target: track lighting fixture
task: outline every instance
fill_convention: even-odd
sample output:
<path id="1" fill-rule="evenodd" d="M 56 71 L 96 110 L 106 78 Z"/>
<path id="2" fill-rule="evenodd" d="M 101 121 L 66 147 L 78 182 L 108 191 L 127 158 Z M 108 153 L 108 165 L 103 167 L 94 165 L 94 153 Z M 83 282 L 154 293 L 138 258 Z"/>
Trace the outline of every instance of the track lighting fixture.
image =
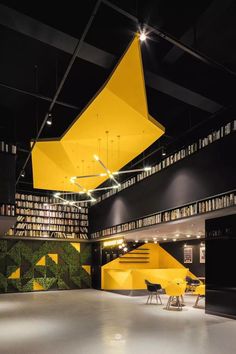
<path id="1" fill-rule="evenodd" d="M 140 41 L 144 41 L 148 38 L 147 37 L 144 30 L 142 32 L 141 30 L 139 37 Z"/>
<path id="2" fill-rule="evenodd" d="M 162 151 L 162 156 L 166 156 L 166 150 L 163 146 Z"/>
<path id="3" fill-rule="evenodd" d="M 47 121 L 46 122 L 48 126 L 51 126 L 52 124 L 52 114 L 50 113 L 48 113 Z"/>

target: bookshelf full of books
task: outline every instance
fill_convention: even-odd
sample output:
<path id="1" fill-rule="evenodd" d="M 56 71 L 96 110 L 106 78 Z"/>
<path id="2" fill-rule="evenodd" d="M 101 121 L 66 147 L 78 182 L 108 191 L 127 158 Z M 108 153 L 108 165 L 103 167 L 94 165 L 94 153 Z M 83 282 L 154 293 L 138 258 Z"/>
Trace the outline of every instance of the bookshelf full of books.
<path id="1" fill-rule="evenodd" d="M 15 212 L 17 219 L 15 226 L 8 231 L 8 236 L 35 237 L 66 238 L 75 239 L 73 238 L 88 239 L 88 210 L 86 202 L 82 204 L 80 209 L 72 205 L 66 204 L 58 204 L 58 200 L 52 197 L 46 196 L 41 196 L 29 194 L 16 193 L 16 208 Z"/>
<path id="2" fill-rule="evenodd" d="M 97 198 L 95 204 L 100 202 L 139 182 L 148 177 L 158 172 L 191 155 L 213 143 L 223 138 L 228 135 L 236 132 L 236 120 L 234 120 L 216 130 L 211 132 L 206 136 L 199 138 L 198 140 L 187 146 L 182 148 L 159 161 L 158 163 L 151 167 L 151 169 L 147 171 L 144 171 L 130 178 L 120 185 L 119 188 L 110 190 Z"/>
<path id="3" fill-rule="evenodd" d="M 135 230 L 145 227 L 173 221 L 185 218 L 191 217 L 205 213 L 212 212 L 221 209 L 236 206 L 236 191 L 231 191 L 226 193 L 215 196 L 211 198 L 206 199 L 197 201 L 190 204 L 179 207 L 174 209 L 162 211 L 142 218 L 108 228 L 95 232 L 91 234 L 91 238 L 94 239 L 102 237 L 106 237 L 128 231 Z"/>

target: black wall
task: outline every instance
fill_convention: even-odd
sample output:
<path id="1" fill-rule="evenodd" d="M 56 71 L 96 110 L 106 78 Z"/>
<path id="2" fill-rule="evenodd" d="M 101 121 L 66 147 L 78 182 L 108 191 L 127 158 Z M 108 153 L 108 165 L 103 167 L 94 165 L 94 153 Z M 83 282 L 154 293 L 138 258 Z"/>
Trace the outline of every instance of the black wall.
<path id="1" fill-rule="evenodd" d="M 236 279 L 235 275 L 236 263 L 236 258 L 235 254 L 236 250 L 236 214 L 208 220 L 206 220 L 206 312 L 223 316 L 236 318 Z"/>
<path id="2" fill-rule="evenodd" d="M 234 133 L 212 144 L 193 155 L 186 158 L 178 162 L 158 173 L 149 177 L 133 186 L 91 207 L 89 211 L 90 225 L 90 232 L 94 232 L 109 227 L 136 219 L 162 210 L 174 208 L 191 202 L 196 200 L 205 198 L 234 189 L 236 188 L 236 179 L 235 181 L 236 169 L 235 158 L 233 152 L 236 151 L 236 141 Z"/>
<path id="3" fill-rule="evenodd" d="M 159 244 L 164 249 L 180 262 L 182 264 L 192 272 L 195 276 L 204 277 L 205 277 L 205 265 L 204 263 L 200 263 L 200 245 L 202 241 L 200 240 L 191 240 L 187 242 L 185 241 L 171 242 Z M 184 264 L 184 246 L 185 244 L 192 247 L 193 249 L 193 263 Z"/>
<path id="4" fill-rule="evenodd" d="M 15 155 L 10 154 L 6 153 L 0 152 L 0 204 L 14 204 L 15 202 Z"/>

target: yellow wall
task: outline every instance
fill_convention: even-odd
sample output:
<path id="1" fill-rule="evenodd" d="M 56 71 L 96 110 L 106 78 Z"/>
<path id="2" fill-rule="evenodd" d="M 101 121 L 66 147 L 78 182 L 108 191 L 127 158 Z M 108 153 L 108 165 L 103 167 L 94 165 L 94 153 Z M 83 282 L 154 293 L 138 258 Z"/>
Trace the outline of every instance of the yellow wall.
<path id="1" fill-rule="evenodd" d="M 150 282 L 159 283 L 164 287 L 168 284 L 168 282 L 177 278 L 185 279 L 186 275 L 192 275 L 186 267 L 185 267 L 166 251 L 158 244 L 148 243 L 108 263 L 102 267 L 102 289 L 107 290 L 119 290 L 144 289 L 146 288 L 145 279 L 149 280 Z M 121 263 L 124 261 L 128 262 L 130 263 Z M 146 262 L 144 263 L 138 263 L 140 262 Z"/>

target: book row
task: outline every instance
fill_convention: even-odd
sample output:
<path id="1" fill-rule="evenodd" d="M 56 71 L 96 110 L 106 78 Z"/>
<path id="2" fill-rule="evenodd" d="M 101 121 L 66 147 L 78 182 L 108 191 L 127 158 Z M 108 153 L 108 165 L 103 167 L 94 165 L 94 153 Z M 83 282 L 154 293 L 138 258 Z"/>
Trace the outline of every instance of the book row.
<path id="1" fill-rule="evenodd" d="M 59 204 L 58 199 L 50 196 L 40 196 L 29 194 L 16 193 L 15 199 L 19 201 L 33 202 L 42 203 L 46 205 L 48 203 L 51 208 L 52 204 L 56 204 L 56 207 L 63 207 L 63 204 Z M 85 203 L 81 203 L 81 206 L 86 207 L 88 206 L 88 203 L 84 202 Z"/>
<path id="2" fill-rule="evenodd" d="M 20 200 L 16 200 L 16 205 L 21 208 L 32 209 L 39 210 L 52 211 L 65 212 L 69 212 L 79 214 L 85 213 L 86 215 L 88 211 L 88 208 L 82 207 L 79 210 L 77 207 L 59 204 L 52 204 L 37 202 L 24 201 Z"/>
<path id="3" fill-rule="evenodd" d="M 28 209 L 22 208 L 16 208 L 16 214 L 19 215 L 25 216 L 25 215 L 34 217 L 41 216 L 39 217 L 54 218 L 70 219 L 77 220 L 88 220 L 88 215 L 86 214 L 82 214 L 67 212 L 52 211 L 37 209 L 32 209 L 26 208 Z"/>
<path id="4" fill-rule="evenodd" d="M 16 230 L 26 230 L 45 231 L 54 231 L 70 233 L 88 232 L 88 231 L 87 227 L 83 226 L 69 226 L 61 225 L 45 224 L 41 224 L 33 223 L 35 224 L 30 224 L 23 222 L 19 222 L 15 227 Z"/>
<path id="5" fill-rule="evenodd" d="M 16 145 L 5 143 L 4 141 L 0 141 L 0 152 L 10 153 L 15 155 L 16 153 Z"/>
<path id="6" fill-rule="evenodd" d="M 221 127 L 217 130 L 210 133 L 206 136 L 191 144 L 168 156 L 158 163 L 151 167 L 151 169 L 147 171 L 144 171 L 133 177 L 125 181 L 119 188 L 110 190 L 102 195 L 103 196 L 98 197 L 95 203 L 98 203 L 105 199 L 106 199 L 119 192 L 135 184 L 136 183 L 141 181 L 151 175 L 157 173 L 184 158 L 196 152 L 214 142 L 236 131 L 236 120 L 234 120 Z"/>
<path id="7" fill-rule="evenodd" d="M 70 219 L 54 218 L 49 218 L 30 216 L 26 216 L 18 215 L 17 218 L 17 222 L 34 223 L 49 224 L 69 226 L 88 226 L 88 221 L 83 221 Z"/>
<path id="8" fill-rule="evenodd" d="M 0 215 L 3 216 L 15 216 L 15 206 L 11 204 L 0 204 Z"/>
<path id="9" fill-rule="evenodd" d="M 95 238 L 113 235 L 122 232 L 129 231 L 141 228 L 147 226 L 149 226 L 165 222 L 173 221 L 181 218 L 190 217 L 198 214 L 203 213 L 214 211 L 223 208 L 225 208 L 236 205 L 236 192 L 232 192 L 209 199 L 193 203 L 192 204 L 170 210 L 157 213 L 157 214 L 119 225 L 102 230 L 91 234 L 91 238 Z"/>
<path id="10" fill-rule="evenodd" d="M 88 239 L 88 237 L 86 233 L 78 233 L 80 234 L 73 233 L 53 232 L 49 231 L 45 231 L 25 230 L 18 230 L 14 233 L 9 233 L 9 236 L 13 236 L 26 237 L 32 237 L 59 238 L 66 238 L 73 239 L 77 238 L 82 239 Z"/>

